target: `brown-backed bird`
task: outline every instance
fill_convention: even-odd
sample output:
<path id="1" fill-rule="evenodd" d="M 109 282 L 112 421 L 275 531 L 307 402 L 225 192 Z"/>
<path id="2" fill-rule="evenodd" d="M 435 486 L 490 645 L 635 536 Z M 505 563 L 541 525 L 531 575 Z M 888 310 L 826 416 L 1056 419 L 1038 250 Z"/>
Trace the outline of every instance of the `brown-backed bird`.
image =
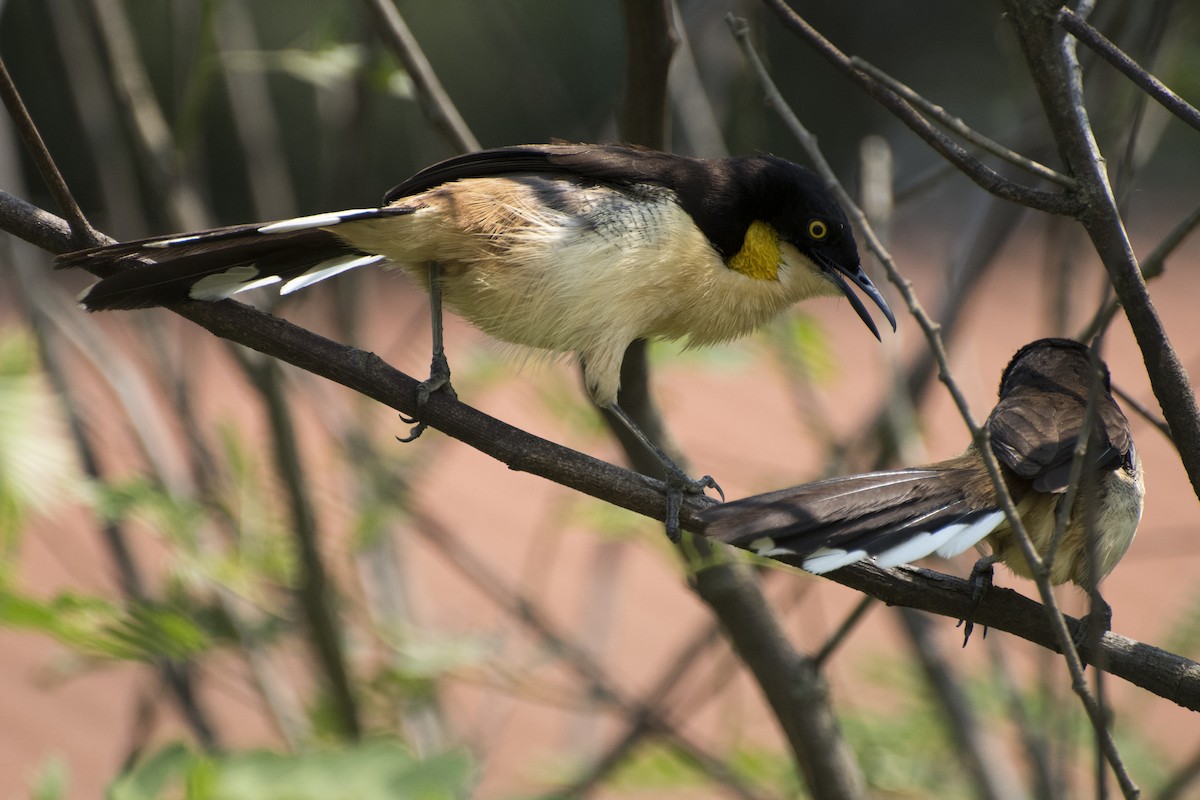
<path id="1" fill-rule="evenodd" d="M 995 488 L 974 445 L 960 456 L 923 466 L 833 478 L 722 504 L 704 513 L 707 536 L 766 555 L 793 554 L 801 557 L 804 569 L 821 574 L 869 557 L 887 568 L 935 553 L 947 558 L 963 552 L 987 538 L 994 561 L 1001 561 L 1016 574 L 1030 578 L 1030 568 L 999 505 Z M 986 421 L 991 447 L 1021 519 L 1039 556 L 1047 555 L 1067 489 L 1073 458 L 1083 432 L 1093 371 L 1087 346 L 1068 339 L 1042 339 L 1020 348 L 1003 372 L 997 404 Z M 1111 394 L 1107 367 L 1103 366 L 1085 472 L 1094 471 L 1094 490 L 1081 490 L 1053 556 L 1048 577 L 1054 585 L 1070 581 L 1089 590 L 1115 567 L 1132 542 L 1142 511 L 1144 488 L 1141 466 L 1125 416 Z M 1095 527 L 1094 562 L 1086 538 L 1090 523 Z"/>

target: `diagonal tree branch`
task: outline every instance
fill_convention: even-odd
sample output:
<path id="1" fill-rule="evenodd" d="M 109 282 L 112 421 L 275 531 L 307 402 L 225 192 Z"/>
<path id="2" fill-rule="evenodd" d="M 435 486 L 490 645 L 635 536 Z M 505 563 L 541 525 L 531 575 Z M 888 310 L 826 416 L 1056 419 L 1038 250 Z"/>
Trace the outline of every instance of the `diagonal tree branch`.
<path id="1" fill-rule="evenodd" d="M 436 392 L 420 410 L 430 425 L 517 470 L 534 474 L 647 517 L 663 520 L 665 508 L 663 483 L 534 436 Z M 186 303 L 170 309 L 219 337 L 247 346 L 337 383 L 403 413 L 415 414 L 418 380 L 391 367 L 374 354 L 343 345 L 248 306 L 231 301 Z M 970 614 L 980 625 L 1003 630 L 1051 650 L 1058 649 L 1042 605 L 1009 590 L 997 588 L 987 594 L 973 613 L 970 583 L 952 576 L 911 567 L 884 570 L 865 563 L 838 570 L 825 577 L 894 605 L 905 605 L 959 620 Z M 1108 632 L 1096 646 L 1104 653 L 1110 673 L 1187 708 L 1200 711 L 1200 664 L 1160 649 Z M 681 521 L 686 529 L 703 534 L 702 512 L 716 501 L 692 496 L 682 505 Z M 43 236 L 51 227 L 28 220 L 0 215 L 0 228 L 15 234 L 31 231 Z M 51 251 L 64 253 L 72 247 L 65 223 L 58 221 L 63 234 Z M 29 205 L 5 204 L 0 193 L 0 207 L 34 209 Z M 1074 632 L 1080 621 L 1067 617 L 1067 626 Z M 38 210 L 38 219 L 54 216 Z M 1080 653 L 1090 661 L 1087 647 Z"/>
<path id="2" fill-rule="evenodd" d="M 1058 9 L 1058 21 L 1061 26 L 1111 64 L 1174 115 L 1195 129 L 1200 130 L 1200 111 L 1190 104 L 1142 67 L 1072 9 L 1064 6 Z"/>
<path id="3" fill-rule="evenodd" d="M 363 0 L 379 26 L 378 30 L 385 43 L 401 62 L 412 79 L 424 110 L 432 122 L 461 153 L 480 149 L 480 145 L 441 83 L 415 37 L 391 0 Z"/>
<path id="4" fill-rule="evenodd" d="M 988 152 L 1043 179 L 1056 183 L 1068 189 L 1074 189 L 1077 184 L 1075 180 L 1018 153 L 971 128 L 960 118 L 950 114 L 942 107 L 926 99 L 908 86 L 862 58 L 855 56 L 850 59 L 852 65 L 886 86 L 918 109 L 967 141 Z"/>
<path id="5" fill-rule="evenodd" d="M 1072 193 L 1050 192 L 1026 187 L 1005 178 L 969 154 L 966 150 L 935 127 L 905 99 L 855 66 L 851 58 L 842 52 L 781 0 L 764 0 L 765 4 L 777 14 L 787 28 L 803 40 L 841 72 L 864 89 L 939 153 L 984 189 L 1004 199 L 1049 213 L 1073 216 L 1079 212 L 1080 200 Z"/>

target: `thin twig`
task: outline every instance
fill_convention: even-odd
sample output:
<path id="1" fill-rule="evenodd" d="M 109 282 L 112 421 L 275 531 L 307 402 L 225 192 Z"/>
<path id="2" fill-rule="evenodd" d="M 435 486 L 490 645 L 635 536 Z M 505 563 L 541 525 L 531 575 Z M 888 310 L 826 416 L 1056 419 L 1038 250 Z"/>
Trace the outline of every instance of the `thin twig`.
<path id="1" fill-rule="evenodd" d="M 1169 427 L 1164 419 L 1145 404 L 1118 386 L 1114 384 L 1112 390 L 1124 404 L 1162 433 L 1167 439 L 1173 443 L 1173 439 Z"/>
<path id="2" fill-rule="evenodd" d="M 825 663 L 862 619 L 864 619 L 866 614 L 877 602 L 876 598 L 869 595 L 865 595 L 843 621 L 812 658 L 814 666 L 818 669 L 823 669 Z"/>
<path id="3" fill-rule="evenodd" d="M 102 238 L 86 218 L 66 183 L 54 160 L 51 156 L 8 71 L 4 61 L 0 58 L 0 96 L 16 128 L 47 186 L 61 209 L 77 245 L 83 247 L 99 244 Z"/>
<path id="4" fill-rule="evenodd" d="M 850 63 L 890 89 L 942 125 L 985 151 L 1037 176 L 1073 190 L 1078 186 L 1076 181 L 985 136 L 969 126 L 959 117 L 951 115 L 941 106 L 930 101 L 905 84 L 858 56 L 852 56 Z"/>
<path id="5" fill-rule="evenodd" d="M 439 80 L 418 42 L 391 0 L 363 0 L 379 24 L 378 31 L 385 43 L 404 66 L 415 87 L 423 109 L 434 124 L 460 153 L 480 150 L 480 145 Z"/>
<path id="6" fill-rule="evenodd" d="M 1064 5 L 1058 12 L 1058 22 L 1077 39 L 1082 42 L 1115 67 L 1180 120 L 1200 131 L 1200 111 L 1186 101 L 1137 63 L 1078 14 Z"/>
<path id="7" fill-rule="evenodd" d="M 1007 200 L 1050 213 L 1073 216 L 1079 213 L 1082 203 L 1073 193 L 1051 192 L 1031 188 L 1005 178 L 968 153 L 963 147 L 935 127 L 913 106 L 893 91 L 853 65 L 850 58 L 831 43 L 781 0 L 764 0 L 765 4 L 776 12 L 787 28 L 800 37 L 841 72 L 864 89 L 939 153 L 985 190 Z"/>
<path id="8" fill-rule="evenodd" d="M 1200 225 L 1200 205 L 1176 225 L 1156 247 L 1140 264 L 1143 280 L 1150 281 L 1160 276 L 1165 272 L 1166 260 Z M 1114 298 L 1100 308 L 1095 316 L 1077 337 L 1081 341 L 1087 341 L 1095 336 L 1109 325 L 1120 307 L 1120 299 Z"/>

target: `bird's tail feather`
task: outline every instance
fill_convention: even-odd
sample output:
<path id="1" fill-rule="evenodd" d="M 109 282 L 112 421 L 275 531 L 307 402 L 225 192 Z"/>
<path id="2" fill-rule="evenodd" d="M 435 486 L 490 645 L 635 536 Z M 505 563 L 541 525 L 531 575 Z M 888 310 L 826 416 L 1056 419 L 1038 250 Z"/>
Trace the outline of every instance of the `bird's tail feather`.
<path id="1" fill-rule="evenodd" d="M 99 272 L 112 272 L 81 295 L 80 302 L 89 310 L 144 308 L 193 300 L 217 300 L 257 286 L 280 283 L 283 294 L 347 270 L 384 260 L 380 256 L 355 249 L 333 231 L 339 225 L 367 219 L 411 213 L 410 207 L 355 210 L 297 218 L 276 223 L 240 225 L 181 235 L 140 240 L 65 254 L 56 260 L 56 268 L 84 267 Z"/>
<path id="2" fill-rule="evenodd" d="M 948 557 L 965 551 L 989 534 L 1003 519 L 1003 513 L 993 508 L 980 508 L 963 494 L 960 471 L 971 468 L 954 460 L 937 465 L 835 478 L 718 505 L 706 513 L 705 535 L 765 555 L 795 554 L 803 558 L 804 568 L 820 574 L 871 556 L 883 566 L 893 566 L 936 553 Z"/>

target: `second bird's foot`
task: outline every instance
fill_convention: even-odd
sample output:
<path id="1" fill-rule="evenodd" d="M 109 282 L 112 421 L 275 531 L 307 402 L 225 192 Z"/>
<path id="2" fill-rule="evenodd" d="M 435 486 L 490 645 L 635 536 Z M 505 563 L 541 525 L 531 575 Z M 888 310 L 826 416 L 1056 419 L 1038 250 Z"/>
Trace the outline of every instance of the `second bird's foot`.
<path id="1" fill-rule="evenodd" d="M 1077 650 L 1082 650 L 1097 643 L 1103 635 L 1111 630 L 1112 618 L 1112 607 L 1102 597 L 1097 597 L 1098 603 L 1083 618 L 1072 634 L 1072 641 Z"/>
<path id="2" fill-rule="evenodd" d="M 993 561 L 989 558 L 982 558 L 977 561 L 972 570 L 969 580 L 971 587 L 971 605 L 968 615 L 958 623 L 964 628 L 963 648 L 965 648 L 973 632 L 975 625 L 973 620 L 976 610 L 991 586 L 994 574 Z M 986 639 L 987 629 L 984 625 L 982 636 Z"/>
<path id="3" fill-rule="evenodd" d="M 418 410 L 426 404 L 433 393 L 439 391 L 453 399 L 457 399 L 457 395 L 450 381 L 450 372 L 448 364 L 444 356 L 439 354 L 434 356 L 429 377 L 418 385 L 416 392 L 416 405 Z M 400 414 L 400 420 L 406 424 L 414 426 L 407 436 L 396 438 L 403 443 L 413 442 L 428 428 L 428 423 L 415 417 L 410 417 Z"/>

